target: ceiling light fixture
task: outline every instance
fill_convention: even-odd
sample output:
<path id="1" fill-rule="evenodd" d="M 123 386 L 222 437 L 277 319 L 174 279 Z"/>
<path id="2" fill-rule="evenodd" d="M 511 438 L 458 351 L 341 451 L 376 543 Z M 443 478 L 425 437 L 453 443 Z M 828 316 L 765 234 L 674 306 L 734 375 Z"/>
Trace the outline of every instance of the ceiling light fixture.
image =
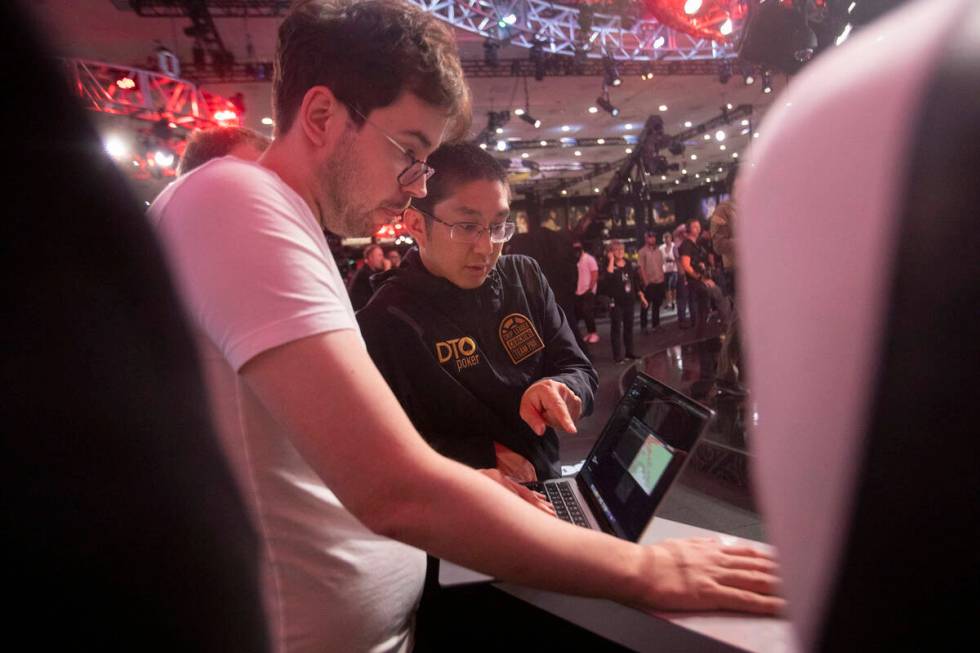
<path id="1" fill-rule="evenodd" d="M 604 78 L 604 82 L 606 86 L 616 87 L 622 85 L 622 79 L 619 74 L 618 69 L 614 61 L 611 57 L 607 56 L 603 58 Z"/>
<path id="2" fill-rule="evenodd" d="M 600 96 L 596 99 L 596 104 L 602 109 L 615 117 L 620 114 L 620 110 L 611 103 L 608 97 L 608 92 L 605 92 L 604 95 Z"/>

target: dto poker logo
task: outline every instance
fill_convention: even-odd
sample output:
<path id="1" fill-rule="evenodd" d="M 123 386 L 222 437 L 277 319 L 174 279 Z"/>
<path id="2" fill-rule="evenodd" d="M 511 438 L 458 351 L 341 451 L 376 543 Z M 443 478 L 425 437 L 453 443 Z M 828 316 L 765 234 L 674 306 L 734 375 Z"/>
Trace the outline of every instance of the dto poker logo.
<path id="1" fill-rule="evenodd" d="M 477 354 L 477 345 L 471 337 L 465 336 L 460 338 L 437 342 L 435 346 L 438 360 L 441 364 L 445 364 L 454 361 L 458 371 L 471 367 L 479 364 L 479 354 Z"/>

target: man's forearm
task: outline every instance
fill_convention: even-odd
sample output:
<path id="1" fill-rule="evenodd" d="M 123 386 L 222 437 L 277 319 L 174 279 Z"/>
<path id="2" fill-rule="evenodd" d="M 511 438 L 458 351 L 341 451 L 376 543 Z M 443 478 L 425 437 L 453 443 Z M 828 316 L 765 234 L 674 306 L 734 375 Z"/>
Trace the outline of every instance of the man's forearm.
<path id="1" fill-rule="evenodd" d="M 303 458 L 356 517 L 376 532 L 500 578 L 556 591 L 601 596 L 623 601 L 639 600 L 643 584 L 637 575 L 650 563 L 651 552 L 605 535 L 576 527 L 547 516 L 475 471 L 437 454 L 420 438 L 353 333 L 344 331 L 313 336 L 266 352 L 244 366 L 243 377 L 270 411 L 286 428 Z"/>
<path id="2" fill-rule="evenodd" d="M 595 596 L 648 607 L 683 609 L 735 609 L 772 613 L 782 606 L 781 600 L 770 595 L 775 586 L 774 563 L 765 555 L 689 541 L 641 547 L 598 532 L 575 527 L 549 516 L 477 472 L 437 454 L 419 436 L 366 353 L 354 330 L 314 335 L 264 352 L 247 363 L 239 373 L 276 421 L 283 426 L 302 457 L 352 514 L 372 530 L 498 578 L 554 591 Z"/>

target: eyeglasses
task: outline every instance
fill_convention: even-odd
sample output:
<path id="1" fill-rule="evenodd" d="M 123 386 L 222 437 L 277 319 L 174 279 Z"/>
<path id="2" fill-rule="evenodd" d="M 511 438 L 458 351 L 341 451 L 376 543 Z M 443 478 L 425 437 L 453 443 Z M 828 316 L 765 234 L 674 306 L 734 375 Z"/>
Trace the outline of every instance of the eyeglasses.
<path id="1" fill-rule="evenodd" d="M 363 114 L 354 107 L 347 105 L 350 110 L 361 118 L 365 123 L 370 125 L 377 130 L 406 157 L 410 160 L 410 164 L 397 176 L 398 183 L 402 186 L 408 186 L 423 178 L 427 180 L 435 174 L 436 170 L 425 162 L 415 158 L 412 153 L 401 145 L 383 129 L 372 122 Z"/>
<path id="2" fill-rule="evenodd" d="M 485 227 L 477 223 L 466 222 L 448 223 L 427 212 L 413 205 L 411 209 L 434 221 L 450 228 L 450 239 L 459 242 L 470 244 L 477 242 L 483 236 L 484 232 L 489 232 L 491 243 L 500 244 L 509 241 L 515 233 L 515 223 L 511 221 L 506 221 Z"/>

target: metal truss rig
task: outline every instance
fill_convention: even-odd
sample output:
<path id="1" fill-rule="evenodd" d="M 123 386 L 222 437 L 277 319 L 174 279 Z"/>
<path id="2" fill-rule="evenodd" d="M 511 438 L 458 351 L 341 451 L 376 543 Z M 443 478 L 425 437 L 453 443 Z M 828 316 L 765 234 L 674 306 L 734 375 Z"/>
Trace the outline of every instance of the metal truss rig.
<path id="1" fill-rule="evenodd" d="M 218 68 L 210 63 L 202 66 L 187 62 L 181 62 L 182 75 L 201 84 L 216 83 L 238 83 L 271 82 L 273 63 L 269 62 L 235 63 Z M 672 75 L 702 75 L 713 76 L 719 73 L 718 63 L 706 60 L 685 61 L 631 62 L 622 62 L 616 66 L 621 77 L 628 77 L 651 73 L 656 77 Z M 467 59 L 460 62 L 467 78 L 535 77 L 535 64 L 528 59 L 500 59 L 498 66 L 491 65 L 482 60 Z M 578 63 L 574 59 L 553 57 L 547 60 L 545 72 L 548 77 L 577 76 L 601 77 L 605 74 L 601 60 L 593 59 Z"/>
<path id="2" fill-rule="evenodd" d="M 460 29 L 527 48 L 540 44 L 544 53 L 573 56 L 579 51 L 588 50 L 587 57 L 596 58 L 607 56 L 619 60 L 649 61 L 660 60 L 711 60 L 735 57 L 734 49 L 729 45 L 684 34 L 651 19 L 638 19 L 611 14 L 590 13 L 584 21 L 579 9 L 541 0 L 408 0 L 416 5 Z M 516 19 L 509 25 L 508 16 Z"/>
<path id="3" fill-rule="evenodd" d="M 63 59 L 63 63 L 74 93 L 80 98 L 86 108 L 104 113 L 127 116 L 150 122 L 156 122 L 165 119 L 177 126 L 190 130 L 237 123 L 238 118 L 236 109 L 229 101 L 219 96 L 204 92 L 191 82 L 148 70 L 96 61 L 73 59 Z"/>
<path id="4" fill-rule="evenodd" d="M 540 44 L 543 52 L 572 57 L 579 51 L 589 58 L 609 57 L 619 60 L 650 61 L 661 60 L 680 61 L 725 59 L 735 57 L 734 48 L 729 44 L 695 37 L 669 28 L 655 20 L 591 12 L 584 18 L 580 9 L 542 0 L 407 0 L 459 29 L 526 48 Z M 288 0 L 198 0 L 215 17 L 277 17 L 285 14 L 290 4 Z M 121 9 L 132 8 L 138 15 L 152 17 L 176 17 L 188 15 L 184 4 L 168 0 L 113 0 Z M 513 25 L 504 20 L 514 16 Z"/>

